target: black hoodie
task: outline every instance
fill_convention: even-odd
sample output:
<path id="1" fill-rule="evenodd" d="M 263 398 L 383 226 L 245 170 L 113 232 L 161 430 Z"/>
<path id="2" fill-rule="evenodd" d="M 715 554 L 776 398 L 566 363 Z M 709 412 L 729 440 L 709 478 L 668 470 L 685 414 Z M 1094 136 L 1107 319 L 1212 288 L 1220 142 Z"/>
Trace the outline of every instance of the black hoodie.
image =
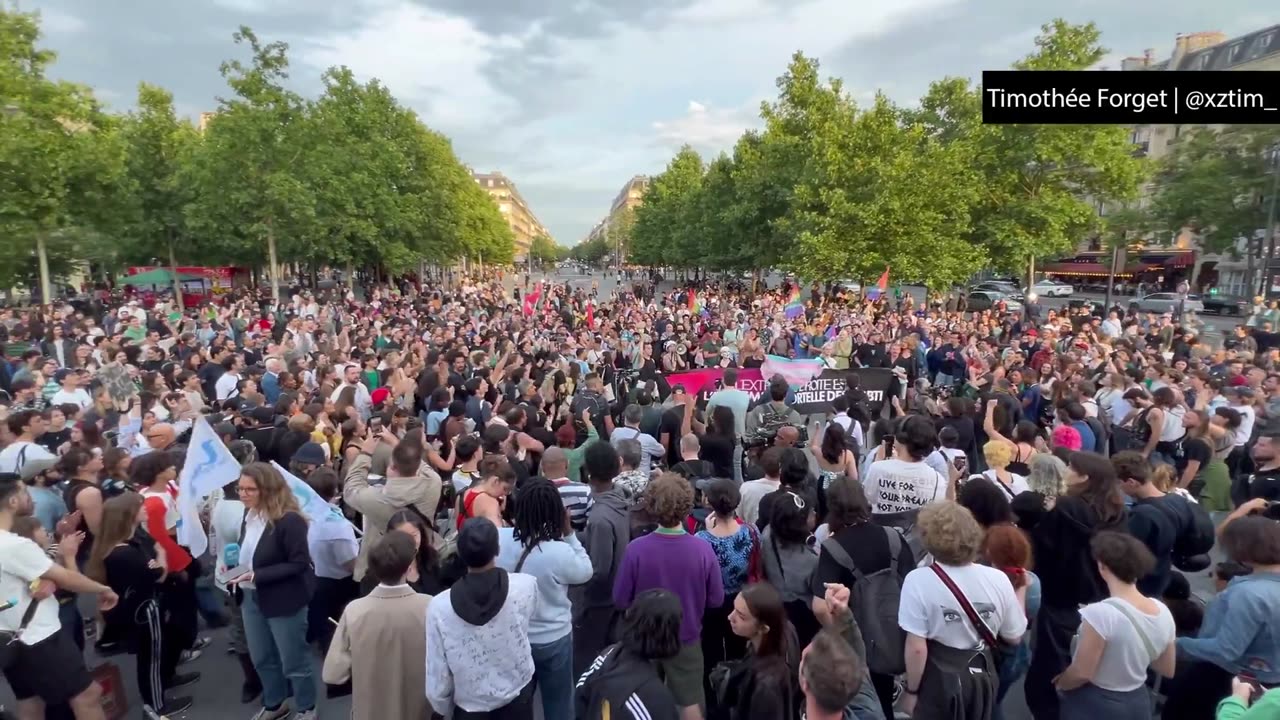
<path id="1" fill-rule="evenodd" d="M 1074 609 L 1081 605 L 1101 601 L 1107 597 L 1108 592 L 1092 557 L 1090 543 L 1092 538 L 1098 531 L 1107 530 L 1127 531 L 1126 513 L 1110 524 L 1103 524 L 1096 511 L 1081 498 L 1072 496 L 1059 497 L 1053 509 L 1046 513 L 1032 531 L 1035 571 L 1041 580 L 1043 601 L 1046 606 Z"/>
<path id="2" fill-rule="evenodd" d="M 453 585 L 450 592 L 450 601 L 453 609 L 460 618 L 472 625 L 483 626 L 495 617 L 505 604 L 509 588 L 508 574 L 504 569 L 495 567 L 485 571 L 469 573 Z"/>
<path id="3" fill-rule="evenodd" d="M 679 710 L 673 697 L 649 661 L 623 649 L 620 645 L 612 645 L 604 650 L 578 681 L 575 692 L 575 720 L 600 720 L 606 717 L 616 720 L 679 720 Z M 606 705 L 609 709 L 606 716 L 604 709 Z"/>

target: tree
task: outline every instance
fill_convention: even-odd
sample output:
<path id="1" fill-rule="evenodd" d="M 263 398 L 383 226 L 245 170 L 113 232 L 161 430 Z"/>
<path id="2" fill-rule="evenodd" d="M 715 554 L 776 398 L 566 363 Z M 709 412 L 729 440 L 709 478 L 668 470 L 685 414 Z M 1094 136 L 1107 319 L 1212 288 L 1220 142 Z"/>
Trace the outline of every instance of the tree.
<path id="1" fill-rule="evenodd" d="M 557 256 L 557 247 L 550 238 L 544 235 L 539 235 L 532 240 L 529 251 L 530 256 L 533 262 L 543 265 L 556 262 Z"/>
<path id="2" fill-rule="evenodd" d="M 608 229 L 608 243 L 612 252 L 616 253 L 618 261 L 625 261 L 629 254 L 635 223 L 635 209 L 630 207 L 625 207 L 610 221 Z"/>
<path id="3" fill-rule="evenodd" d="M 182 173 L 200 139 L 195 127 L 188 121 L 179 119 L 174 111 L 172 94 L 161 88 L 144 83 L 139 86 L 137 108 L 124 119 L 121 134 L 127 148 L 126 173 L 130 215 L 129 232 L 124 241 L 124 256 L 141 264 L 151 264 L 157 259 L 172 269 L 175 298 L 180 309 L 182 305 L 182 292 L 176 271 L 179 247 L 188 258 L 198 257 L 198 250 L 187 235 L 184 212 L 191 199 L 190 189 L 183 181 Z"/>
<path id="4" fill-rule="evenodd" d="M 698 249 L 696 228 L 700 225 L 696 213 L 698 205 L 697 193 L 701 190 L 704 167 L 701 157 L 688 145 L 678 152 L 664 172 L 652 179 L 644 196 L 644 202 L 636 211 L 635 223 L 632 232 L 631 260 L 641 265 L 686 267 L 697 265 Z"/>
<path id="5" fill-rule="evenodd" d="M 1094 205 L 1135 199 L 1147 171 L 1144 161 L 1134 155 L 1129 130 L 1122 126 L 1078 125 L 984 125 L 981 121 L 981 88 L 971 88 L 965 80 L 950 78 L 932 85 L 918 112 L 907 114 L 914 121 L 922 123 L 938 139 L 967 153 L 980 174 L 983 194 L 973 208 L 971 242 L 985 250 L 994 267 L 1005 271 L 1034 273 L 1035 258 L 1060 256 L 1072 251 L 1100 223 Z M 1042 26 L 1042 34 L 1036 38 L 1037 50 L 1013 66 L 1020 70 L 1083 70 L 1096 64 L 1107 52 L 1098 44 L 1099 32 L 1094 24 L 1072 25 L 1060 19 Z"/>
<path id="6" fill-rule="evenodd" d="M 0 8 L 0 232 L 8 260 L 0 271 L 0 283 L 6 286 L 39 278 L 40 295 L 46 303 L 53 296 L 52 277 L 90 256 L 87 251 L 101 234 L 114 235 L 122 225 L 119 197 L 124 173 L 124 149 L 117 123 L 103 111 L 89 88 L 64 81 L 49 80 L 46 73 L 56 56 L 39 46 L 39 16 Z"/>
<path id="7" fill-rule="evenodd" d="M 611 253 L 611 249 L 606 238 L 601 235 L 582 242 L 572 248 L 571 255 L 575 260 L 587 264 L 597 264 Z"/>
<path id="8" fill-rule="evenodd" d="M 248 64 L 233 59 L 222 63 L 221 71 L 235 95 L 221 102 L 190 165 L 187 179 L 194 191 L 194 200 L 187 208 L 187 223 L 209 246 L 220 246 L 222 256 L 257 266 L 267 264 L 273 298 L 279 299 L 279 263 L 282 249 L 287 256 L 307 257 L 306 245 L 320 235 L 316 215 L 316 195 L 301 164 L 314 141 L 301 132 L 307 108 L 300 97 L 282 86 L 288 75 L 287 45 L 277 42 L 263 45 L 248 27 L 242 26 L 233 36 L 236 43 L 248 45 L 252 56 Z"/>
<path id="9" fill-rule="evenodd" d="M 1184 131 L 1168 156 L 1160 163 L 1154 179 L 1155 190 L 1149 209 L 1149 221 L 1166 237 L 1172 237 L 1185 228 L 1196 232 L 1206 253 L 1237 252 L 1239 239 L 1247 239 L 1242 250 L 1248 259 L 1247 288 L 1257 287 L 1256 260 L 1264 255 L 1266 232 L 1258 233 L 1267 226 L 1268 203 L 1274 190 L 1274 152 L 1280 149 L 1280 125 L 1246 126 L 1221 128 L 1191 128 Z"/>

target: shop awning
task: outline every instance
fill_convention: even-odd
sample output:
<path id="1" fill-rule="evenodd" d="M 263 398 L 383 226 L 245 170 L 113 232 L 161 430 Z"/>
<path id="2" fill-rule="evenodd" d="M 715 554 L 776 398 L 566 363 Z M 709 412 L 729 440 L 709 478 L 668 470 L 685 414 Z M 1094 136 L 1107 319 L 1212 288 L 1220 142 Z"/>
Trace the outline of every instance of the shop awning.
<path id="1" fill-rule="evenodd" d="M 173 274 L 168 268 L 160 268 L 133 275 L 128 275 L 118 278 L 118 284 L 139 286 L 146 285 L 170 285 L 173 281 Z M 182 273 L 177 273 L 179 282 L 196 281 L 206 280 L 204 276 Z"/>
<path id="2" fill-rule="evenodd" d="M 1105 277 L 1110 274 L 1109 268 L 1101 263 L 1089 262 L 1085 263 L 1055 263 L 1049 264 L 1040 269 L 1044 273 L 1049 274 L 1075 276 L 1098 276 Z M 1126 266 L 1123 272 L 1116 272 L 1117 277 L 1122 277 L 1132 275 L 1134 270 Z"/>

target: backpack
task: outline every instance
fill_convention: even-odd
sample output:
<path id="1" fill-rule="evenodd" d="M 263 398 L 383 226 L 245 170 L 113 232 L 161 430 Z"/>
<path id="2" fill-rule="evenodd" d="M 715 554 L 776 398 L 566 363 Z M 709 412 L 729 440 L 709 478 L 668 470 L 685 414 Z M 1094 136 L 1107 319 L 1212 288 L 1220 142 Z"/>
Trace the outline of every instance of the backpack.
<path id="1" fill-rule="evenodd" d="M 1184 566 L 1202 566 L 1202 561 L 1191 560 L 1197 556 L 1207 555 L 1214 546 L 1216 538 L 1215 527 L 1207 512 L 1198 504 L 1179 498 L 1180 504 L 1186 508 L 1186 512 L 1179 512 L 1176 507 L 1170 504 L 1167 498 L 1176 496 L 1166 494 L 1166 500 L 1159 503 L 1160 507 L 1173 516 L 1178 527 L 1178 534 L 1175 540 L 1172 553 L 1173 564 L 1180 569 Z"/>
<path id="2" fill-rule="evenodd" d="M 895 675 L 905 672 L 905 632 L 899 627 L 898 618 L 902 581 L 897 571 L 898 561 L 904 540 L 895 528 L 883 527 L 889 544 L 890 560 L 889 566 L 868 575 L 861 572 L 854 564 L 852 559 L 835 538 L 829 538 L 822 543 L 822 552 L 827 553 L 843 568 L 853 574 L 854 580 L 850 594 L 849 607 L 865 642 L 867 663 L 872 672 Z"/>
<path id="3" fill-rule="evenodd" d="M 860 444 L 852 430 L 859 421 L 850 417 L 850 424 L 848 428 L 841 427 L 845 435 L 847 448 L 851 451 L 858 462 L 862 461 L 862 454 Z M 828 424 L 833 425 L 839 425 L 833 420 Z"/>

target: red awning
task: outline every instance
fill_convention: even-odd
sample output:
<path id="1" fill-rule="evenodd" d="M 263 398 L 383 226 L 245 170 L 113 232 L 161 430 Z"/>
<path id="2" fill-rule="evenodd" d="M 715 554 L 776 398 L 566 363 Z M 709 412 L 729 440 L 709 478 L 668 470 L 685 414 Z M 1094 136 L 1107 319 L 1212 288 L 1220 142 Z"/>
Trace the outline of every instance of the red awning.
<path id="1" fill-rule="evenodd" d="M 1085 263 L 1052 263 L 1043 267 L 1042 272 L 1049 274 L 1077 276 L 1108 276 L 1110 272 L 1108 267 L 1100 263 L 1092 262 Z M 1118 272 L 1116 276 L 1124 276 L 1132 274 L 1132 270 L 1126 266 L 1124 272 Z"/>

